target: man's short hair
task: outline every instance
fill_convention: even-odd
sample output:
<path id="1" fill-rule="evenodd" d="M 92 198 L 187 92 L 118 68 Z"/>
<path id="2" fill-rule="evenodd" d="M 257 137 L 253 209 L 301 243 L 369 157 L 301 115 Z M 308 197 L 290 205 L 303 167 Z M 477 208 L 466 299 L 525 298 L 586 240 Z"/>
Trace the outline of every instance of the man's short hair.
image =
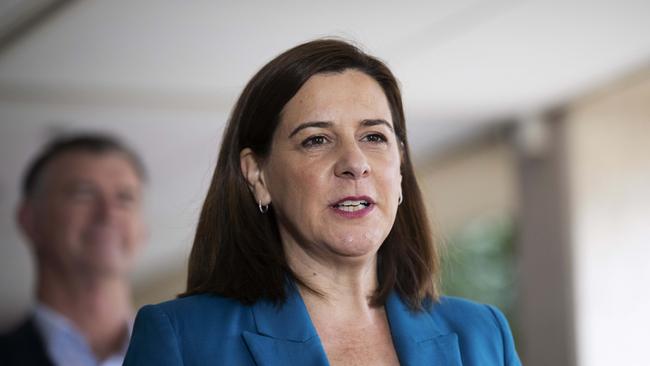
<path id="1" fill-rule="evenodd" d="M 97 154 L 115 153 L 122 154 L 129 161 L 142 182 L 146 181 L 146 170 L 139 156 L 131 149 L 117 138 L 106 134 L 93 133 L 91 134 L 68 135 L 56 138 L 49 142 L 31 162 L 28 166 L 25 172 L 22 183 L 22 194 L 23 198 L 32 197 L 47 165 L 53 160 L 66 153 L 75 152 Z"/>

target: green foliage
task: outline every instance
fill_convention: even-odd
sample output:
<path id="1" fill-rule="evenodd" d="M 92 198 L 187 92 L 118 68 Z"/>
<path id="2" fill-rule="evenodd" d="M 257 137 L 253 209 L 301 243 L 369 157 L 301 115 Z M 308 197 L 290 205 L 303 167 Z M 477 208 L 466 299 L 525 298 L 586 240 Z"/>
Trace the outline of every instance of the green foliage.
<path id="1" fill-rule="evenodd" d="M 489 217 L 475 220 L 469 223 L 451 237 L 447 245 L 446 252 L 443 257 L 443 292 L 448 295 L 462 297 L 498 306 L 511 320 L 515 299 L 515 262 L 514 249 L 515 227 L 512 218 L 493 218 Z"/>

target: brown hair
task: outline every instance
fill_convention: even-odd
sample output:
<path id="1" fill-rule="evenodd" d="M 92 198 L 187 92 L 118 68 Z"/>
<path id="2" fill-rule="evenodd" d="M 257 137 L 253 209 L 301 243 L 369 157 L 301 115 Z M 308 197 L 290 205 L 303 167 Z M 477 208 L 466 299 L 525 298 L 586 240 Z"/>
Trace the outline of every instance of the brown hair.
<path id="1" fill-rule="evenodd" d="M 372 305 L 382 305 L 393 288 L 414 309 L 419 309 L 424 300 L 436 300 L 438 296 L 437 280 L 439 273 L 438 258 L 409 154 L 400 90 L 396 79 L 384 63 L 345 41 L 330 39 L 321 39 L 299 45 L 279 55 L 258 71 L 245 87 L 233 110 L 224 134 L 216 168 L 202 209 L 190 257 L 187 290 L 181 296 L 202 293 L 214 293 L 249 304 L 263 298 L 282 303 L 286 296 L 286 279 L 290 278 L 302 284 L 289 267 L 286 260 L 272 206 L 266 214 L 261 215 L 240 168 L 240 151 L 248 146 L 259 158 L 268 156 L 274 132 L 279 122 L 283 108 L 309 78 L 316 74 L 342 72 L 348 69 L 355 69 L 365 73 L 377 81 L 386 95 L 391 110 L 395 132 L 402 145 L 402 181 L 403 203 L 399 206 L 394 226 L 378 252 L 378 273 L 379 287 L 371 300 Z"/>
<path id="2" fill-rule="evenodd" d="M 33 196 L 37 188 L 40 184 L 43 172 L 50 162 L 62 155 L 73 152 L 85 153 L 99 155 L 111 153 L 122 154 L 132 166 L 141 181 L 145 182 L 147 177 L 146 170 L 142 161 L 136 153 L 117 138 L 103 133 L 91 133 L 87 134 L 67 135 L 57 137 L 49 142 L 30 163 L 26 169 L 22 183 L 21 191 L 23 198 L 28 198 Z"/>

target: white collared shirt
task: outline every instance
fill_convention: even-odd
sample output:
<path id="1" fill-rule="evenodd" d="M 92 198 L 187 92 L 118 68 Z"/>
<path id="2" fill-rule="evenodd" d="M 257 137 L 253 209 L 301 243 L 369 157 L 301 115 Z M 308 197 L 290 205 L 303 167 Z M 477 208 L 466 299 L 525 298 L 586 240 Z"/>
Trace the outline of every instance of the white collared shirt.
<path id="1" fill-rule="evenodd" d="M 46 305 L 38 302 L 34 312 L 34 323 L 42 338 L 48 355 L 54 364 L 58 366 L 121 366 L 128 347 L 128 338 L 119 352 L 102 361 L 97 359 L 85 338 L 77 328 L 69 320 Z M 129 332 L 131 332 L 132 324 L 129 324 Z"/>

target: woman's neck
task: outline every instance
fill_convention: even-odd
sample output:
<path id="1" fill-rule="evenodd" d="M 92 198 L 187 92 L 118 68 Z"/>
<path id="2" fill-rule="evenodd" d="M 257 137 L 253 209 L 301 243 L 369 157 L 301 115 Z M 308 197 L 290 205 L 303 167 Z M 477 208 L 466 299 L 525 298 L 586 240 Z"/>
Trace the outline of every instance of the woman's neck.
<path id="1" fill-rule="evenodd" d="M 376 264 L 376 254 L 368 258 L 338 258 L 334 255 L 326 257 L 315 255 L 297 246 L 285 246 L 288 263 L 295 275 L 313 291 L 299 286 L 300 292 L 309 310 L 320 310 L 332 311 L 340 316 L 358 319 L 359 316 L 368 315 L 372 309 L 369 302 L 370 298 L 374 293 L 378 285 Z"/>
<path id="2" fill-rule="evenodd" d="M 301 250 L 297 252 L 289 250 L 288 257 L 289 264 L 296 275 L 309 286 L 321 294 L 317 294 L 303 287 L 298 287 L 312 322 L 318 334 L 331 365 L 367 364 L 372 365 L 399 365 L 398 357 L 392 342 L 389 324 L 384 307 L 370 306 L 370 299 L 378 286 L 376 264 L 376 255 L 366 261 L 344 259 L 340 261 L 320 261 Z"/>

